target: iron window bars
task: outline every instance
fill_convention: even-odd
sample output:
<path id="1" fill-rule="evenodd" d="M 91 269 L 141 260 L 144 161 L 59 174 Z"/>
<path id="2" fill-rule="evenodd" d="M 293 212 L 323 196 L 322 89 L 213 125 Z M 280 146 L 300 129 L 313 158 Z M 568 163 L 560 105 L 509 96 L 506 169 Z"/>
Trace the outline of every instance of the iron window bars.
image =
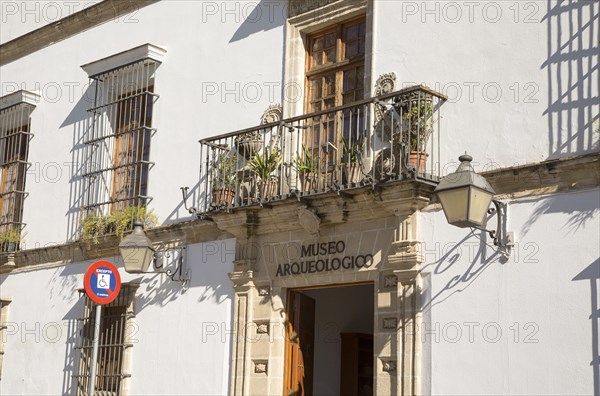
<path id="1" fill-rule="evenodd" d="M 0 251 L 4 252 L 18 250 L 22 229 L 26 226 L 23 222 L 23 206 L 27 193 L 25 189 L 26 173 L 30 166 L 28 161 L 29 143 L 33 135 L 31 131 L 31 120 L 30 116 L 35 107 L 32 103 L 18 99 L 17 103 L 12 104 L 0 110 L 0 166 L 1 170 L 0 195 Z M 24 97 L 26 91 L 19 91 L 17 96 Z"/>
<path id="2" fill-rule="evenodd" d="M 90 124 L 84 139 L 86 165 L 83 175 L 85 182 L 85 196 L 83 209 L 89 214 L 104 215 L 120 210 L 128 206 L 146 206 L 152 199 L 148 194 L 148 184 L 149 172 L 154 163 L 150 161 L 150 142 L 157 129 L 152 127 L 153 107 L 158 95 L 154 93 L 154 74 L 160 62 L 150 59 L 146 59 L 97 75 L 90 77 L 94 100 L 94 106 L 87 110 L 91 113 Z"/>
<path id="3" fill-rule="evenodd" d="M 286 199 L 351 189 L 390 181 L 416 177 L 438 182 L 439 174 L 441 105 L 448 99 L 443 95 L 423 86 L 415 86 L 381 96 L 235 132 L 200 140 L 201 147 L 200 192 L 198 206 L 201 215 L 216 211 Z"/>
<path id="4" fill-rule="evenodd" d="M 134 344 L 135 325 L 133 321 L 135 317 L 135 292 L 138 286 L 137 284 L 123 284 L 120 293 L 116 300 L 102 307 L 102 311 L 99 337 L 95 391 L 97 395 L 117 396 L 125 394 L 124 390 L 127 388 L 124 383 L 130 376 L 131 349 Z M 83 396 L 87 394 L 89 387 L 95 320 L 95 303 L 91 301 L 84 291 L 80 289 L 80 297 L 83 301 L 84 307 L 83 317 L 78 320 L 78 340 L 75 347 L 80 350 L 78 372 L 75 376 L 77 387 L 77 395 Z"/>

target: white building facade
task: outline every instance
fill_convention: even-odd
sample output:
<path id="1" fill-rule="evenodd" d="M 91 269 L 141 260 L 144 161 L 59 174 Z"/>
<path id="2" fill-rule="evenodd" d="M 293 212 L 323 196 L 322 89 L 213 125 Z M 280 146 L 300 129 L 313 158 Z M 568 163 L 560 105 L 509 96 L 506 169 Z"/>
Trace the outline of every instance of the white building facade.
<path id="1" fill-rule="evenodd" d="M 85 269 L 103 259 L 118 266 L 123 283 L 118 299 L 102 308 L 95 392 L 102 395 L 183 394 L 223 395 L 600 394 L 600 187 L 600 93 L 598 37 L 599 3 L 591 1 L 471 2 L 355 1 L 183 1 L 16 2 L 3 0 L 0 54 L 0 334 L 0 394 L 89 394 L 94 306 L 83 290 Z M 439 180 L 455 171 L 465 150 L 474 157 L 472 168 L 484 175 L 505 207 L 510 246 L 497 246 L 489 231 L 450 226 L 434 193 Z M 134 220 L 143 220 L 163 266 L 143 274 L 126 272 L 118 247 Z M 495 229 L 499 215 L 490 214 L 486 229 Z"/>

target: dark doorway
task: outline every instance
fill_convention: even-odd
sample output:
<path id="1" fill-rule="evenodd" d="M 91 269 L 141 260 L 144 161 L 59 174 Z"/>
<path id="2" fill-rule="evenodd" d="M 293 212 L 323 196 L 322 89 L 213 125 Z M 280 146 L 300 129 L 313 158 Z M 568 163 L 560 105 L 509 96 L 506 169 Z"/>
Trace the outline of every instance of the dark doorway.
<path id="1" fill-rule="evenodd" d="M 374 294 L 373 284 L 363 284 L 339 285 L 328 287 L 288 290 L 287 317 L 285 384 L 284 395 L 322 396 L 329 395 L 373 395 L 373 376 L 374 356 L 373 352 Z"/>

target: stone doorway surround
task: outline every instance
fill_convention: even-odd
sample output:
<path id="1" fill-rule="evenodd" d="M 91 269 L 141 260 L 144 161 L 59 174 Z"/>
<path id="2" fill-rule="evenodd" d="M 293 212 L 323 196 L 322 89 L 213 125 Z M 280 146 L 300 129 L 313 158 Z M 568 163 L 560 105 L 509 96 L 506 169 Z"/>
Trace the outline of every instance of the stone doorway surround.
<path id="1" fill-rule="evenodd" d="M 231 213 L 217 213 L 213 218 L 218 227 L 237 237 L 236 258 L 233 272 L 229 274 L 235 288 L 233 326 L 234 331 L 231 364 L 230 395 L 280 395 L 283 391 L 285 358 L 286 298 L 288 289 L 365 282 L 374 282 L 374 392 L 378 395 L 420 394 L 421 347 L 419 330 L 421 326 L 420 297 L 423 283 L 419 271 L 423 262 L 419 237 L 419 210 L 429 203 L 433 187 L 416 181 L 405 181 L 388 190 L 361 190 L 350 196 L 331 194 L 300 202 L 290 201 L 264 208 L 247 208 Z M 358 268 L 321 269 L 299 273 L 299 265 L 286 272 L 283 266 L 302 260 L 302 246 L 306 250 L 314 243 L 339 243 L 343 241 L 344 252 L 332 250 L 333 254 L 319 255 L 318 259 L 352 257 L 372 255 L 372 263 Z"/>

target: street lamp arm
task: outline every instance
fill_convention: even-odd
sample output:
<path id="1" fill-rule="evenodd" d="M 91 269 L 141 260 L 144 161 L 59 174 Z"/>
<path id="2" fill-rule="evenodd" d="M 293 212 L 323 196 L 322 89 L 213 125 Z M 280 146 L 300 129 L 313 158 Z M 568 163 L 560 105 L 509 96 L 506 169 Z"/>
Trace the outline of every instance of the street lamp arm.
<path id="1" fill-rule="evenodd" d="M 494 244 L 495 246 L 499 246 L 506 247 L 508 242 L 506 239 L 506 231 L 507 208 L 507 204 L 497 200 L 493 199 L 492 202 L 495 207 L 488 209 L 488 213 L 492 215 L 495 214 L 497 215 L 497 223 L 496 230 L 487 230 L 491 238 L 493 238 Z"/>
<path id="2" fill-rule="evenodd" d="M 183 264 L 185 251 L 186 247 L 182 246 L 169 249 L 160 250 L 155 253 L 153 262 L 153 266 L 156 271 L 165 273 L 173 281 L 185 282 L 188 280 L 188 276 L 187 272 L 183 274 Z M 171 251 L 175 251 L 173 250 L 178 250 L 175 267 L 173 268 L 165 268 L 165 258 L 169 259 L 172 255 Z"/>

